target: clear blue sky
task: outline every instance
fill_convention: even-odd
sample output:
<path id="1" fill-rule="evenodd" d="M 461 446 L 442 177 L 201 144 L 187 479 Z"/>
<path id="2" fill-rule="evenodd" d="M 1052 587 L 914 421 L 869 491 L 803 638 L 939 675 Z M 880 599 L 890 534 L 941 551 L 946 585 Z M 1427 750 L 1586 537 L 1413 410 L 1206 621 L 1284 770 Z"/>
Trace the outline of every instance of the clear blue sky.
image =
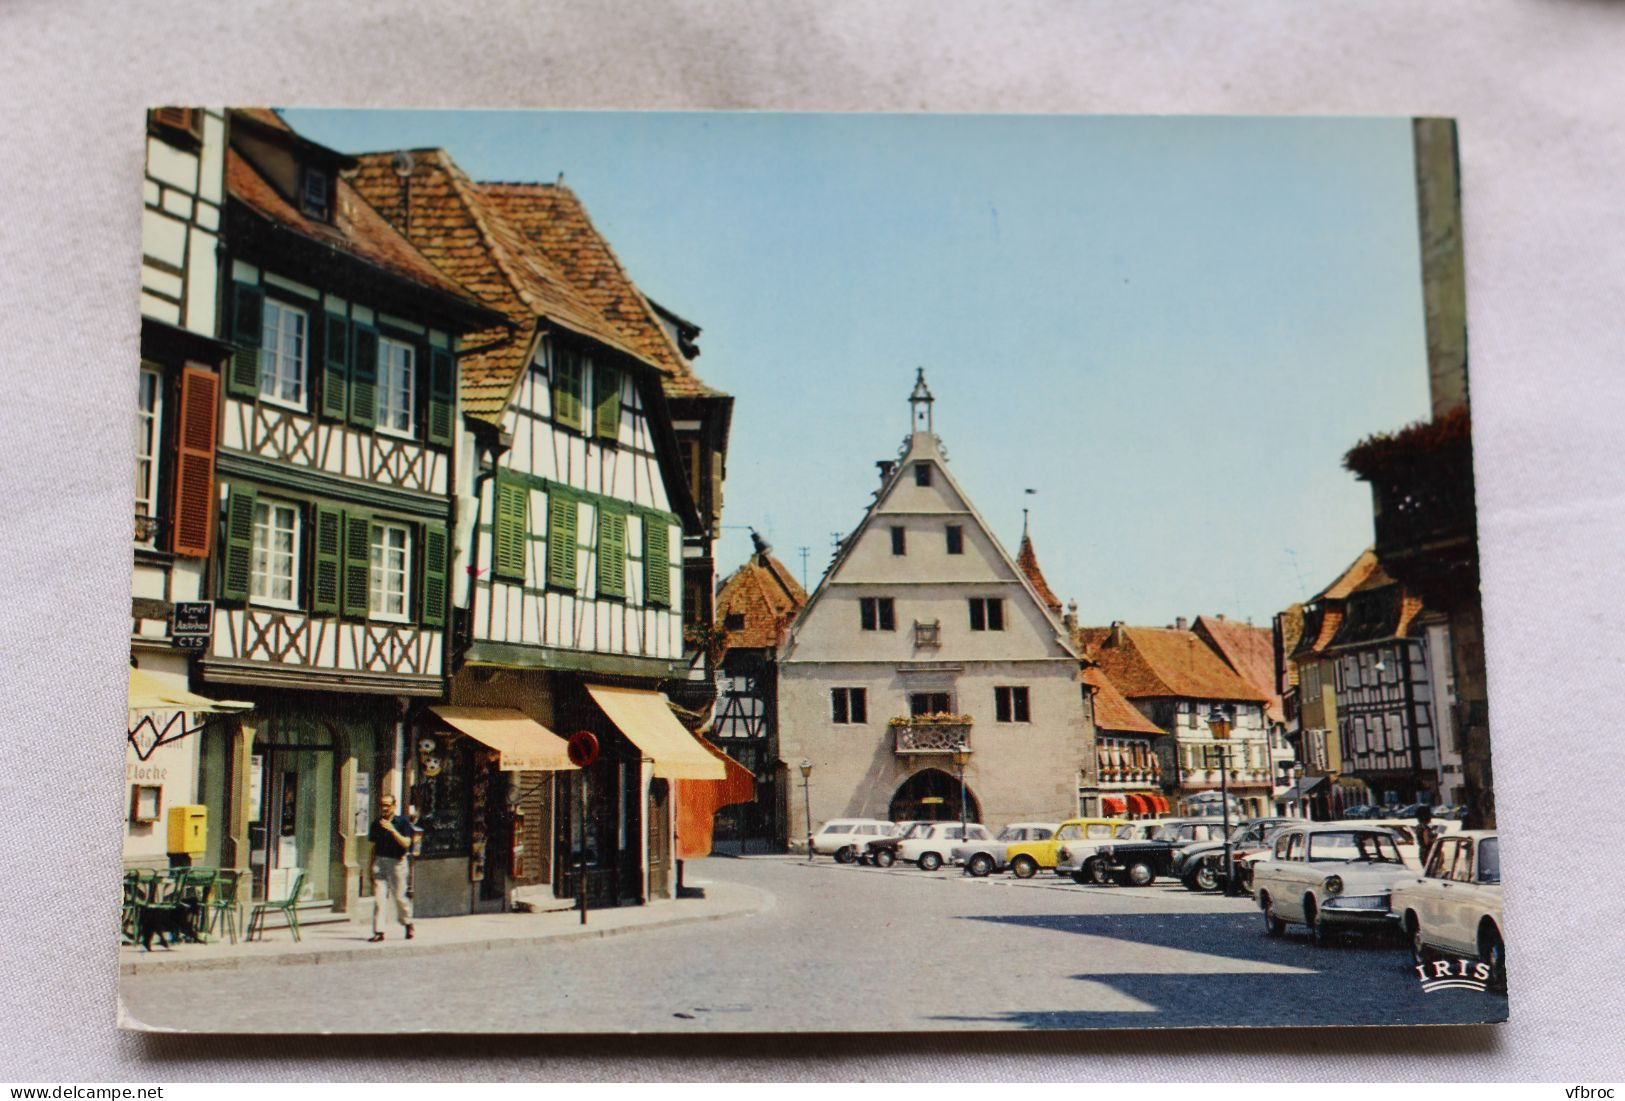
<path id="1" fill-rule="evenodd" d="M 856 525 L 876 484 L 875 460 L 893 457 L 906 431 L 914 367 L 924 365 L 953 472 L 1013 554 L 1027 505 L 1040 561 L 1057 595 L 1078 600 L 1082 621 L 1153 624 L 1219 612 L 1265 624 L 1276 610 L 1323 587 L 1372 539 L 1369 491 L 1340 468 L 1340 456 L 1361 437 L 1425 417 L 1428 407 L 1409 129 L 1407 120 L 1041 117 L 289 110 L 288 121 L 307 136 L 346 152 L 441 145 L 477 180 L 553 180 L 562 172 L 644 292 L 702 326 L 700 376 L 736 397 L 719 575 L 750 553 L 746 525 L 757 527 L 798 577 L 804 545 L 812 584 L 831 558 L 831 535 Z"/>

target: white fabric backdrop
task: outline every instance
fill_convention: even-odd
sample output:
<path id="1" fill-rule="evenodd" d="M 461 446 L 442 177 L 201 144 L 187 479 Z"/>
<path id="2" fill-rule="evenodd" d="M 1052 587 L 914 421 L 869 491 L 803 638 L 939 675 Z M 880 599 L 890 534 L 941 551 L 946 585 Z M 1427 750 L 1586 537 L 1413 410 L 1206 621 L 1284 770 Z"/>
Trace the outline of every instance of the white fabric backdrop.
<path id="1" fill-rule="evenodd" d="M 1625 7 L 1599 0 L 1341 0 L 1209 3 L 719 2 L 594 4 L 385 2 L 91 3 L 12 2 L 0 10 L 6 144 L 0 221 L 1 477 L 10 506 L 0 514 L 2 728 L 0 1078 L 44 1081 L 329 1078 L 759 1079 L 763 1078 L 1422 1079 L 1625 1077 L 1617 1020 L 1625 946 L 1616 786 L 1625 769 L 1618 712 L 1625 644 L 1615 578 L 1625 531 L 1625 468 L 1618 456 L 1625 304 Z M 222 1040 L 117 1032 L 112 902 L 120 839 L 122 722 L 128 588 L 128 471 L 137 334 L 138 191 L 144 106 L 159 102 L 304 105 L 736 108 L 931 111 L 1455 115 L 1461 122 L 1475 423 L 1499 807 L 1511 873 L 1507 896 L 1514 960 L 1512 1022 L 1504 1028 L 1273 1033 L 1105 1034 L 689 1040 Z"/>

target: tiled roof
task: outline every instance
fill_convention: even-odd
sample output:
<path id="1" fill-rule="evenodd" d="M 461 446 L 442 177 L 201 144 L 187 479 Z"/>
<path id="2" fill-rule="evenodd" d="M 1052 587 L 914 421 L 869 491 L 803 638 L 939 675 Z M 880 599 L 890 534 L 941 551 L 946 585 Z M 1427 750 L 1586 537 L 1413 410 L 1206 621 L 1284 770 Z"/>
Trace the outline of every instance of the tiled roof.
<path id="1" fill-rule="evenodd" d="M 1128 699 L 1159 698 L 1236 701 L 1267 703 L 1270 698 L 1243 679 L 1191 630 L 1123 626 L 1121 630 L 1121 642 L 1113 642 L 1114 627 L 1079 628 L 1075 635 L 1084 657 L 1099 664 Z"/>
<path id="2" fill-rule="evenodd" d="M 1251 685 L 1270 699 L 1265 713 L 1273 721 L 1284 721 L 1281 699 L 1276 689 L 1273 634 L 1271 630 L 1217 617 L 1199 616 L 1193 626 L 1194 632 L 1205 638 L 1230 667 Z"/>
<path id="3" fill-rule="evenodd" d="M 1416 618 L 1423 609 L 1423 601 L 1379 570 L 1366 579 L 1349 598 L 1344 615 L 1329 645 L 1335 649 L 1345 649 L 1408 637 Z"/>
<path id="4" fill-rule="evenodd" d="M 1305 609 L 1301 603 L 1293 603 L 1279 613 L 1277 619 L 1280 635 L 1280 651 L 1283 656 L 1284 672 L 1287 686 L 1296 686 L 1299 682 L 1298 667 L 1289 659 L 1296 651 L 1305 628 Z"/>
<path id="5" fill-rule="evenodd" d="M 1092 695 L 1095 725 L 1099 731 L 1118 733 L 1133 733 L 1162 734 L 1167 733 L 1146 718 L 1118 689 L 1101 668 L 1089 664 L 1081 671 L 1080 678 L 1095 690 Z"/>
<path id="6" fill-rule="evenodd" d="M 1061 615 L 1062 604 L 1049 587 L 1039 566 L 1030 536 L 1024 530 L 1018 552 L 1016 563 L 1031 583 L 1040 600 L 1056 615 Z"/>
<path id="7" fill-rule="evenodd" d="M 395 152 L 360 154 L 354 180 L 357 190 L 396 224 L 432 263 L 510 319 L 524 335 L 530 333 L 540 317 L 646 362 L 646 357 L 556 268 L 548 258 L 458 166 L 443 149 L 411 150 L 412 170 L 404 176 L 398 172 Z M 515 383 L 528 366 L 529 350 L 524 337 L 459 360 L 463 407 L 471 415 L 500 422 Z"/>
<path id="8" fill-rule="evenodd" d="M 724 582 L 716 601 L 716 619 L 725 628 L 725 648 L 772 649 L 779 645 L 789 624 L 806 602 L 807 594 L 779 561 L 768 553 L 762 552 L 753 556 Z M 729 616 L 742 616 L 742 627 L 730 630 L 726 628 Z"/>
<path id="9" fill-rule="evenodd" d="M 1322 652 L 1330 646 L 1343 621 L 1346 601 L 1353 592 L 1375 574 L 1381 574 L 1386 583 L 1387 577 L 1378 564 L 1374 549 L 1367 548 L 1326 588 L 1311 601 L 1305 616 L 1305 631 L 1291 654 L 1294 659 L 1303 659 Z"/>
<path id="10" fill-rule="evenodd" d="M 226 183 L 230 196 L 263 218 L 321 244 L 354 257 L 421 286 L 475 305 L 481 304 L 477 298 L 447 276 L 416 249 L 365 201 L 341 176 L 337 181 L 333 222 L 313 220 L 299 211 L 239 152 L 228 148 L 226 155 Z"/>
<path id="11" fill-rule="evenodd" d="M 579 198 L 563 184 L 517 183 L 479 183 L 479 191 L 548 258 L 555 268 L 622 334 L 626 342 L 661 371 L 663 387 L 669 396 L 702 396 L 716 392 L 702 384 L 659 321 L 650 303 L 634 284 L 603 236 L 597 231 Z"/>

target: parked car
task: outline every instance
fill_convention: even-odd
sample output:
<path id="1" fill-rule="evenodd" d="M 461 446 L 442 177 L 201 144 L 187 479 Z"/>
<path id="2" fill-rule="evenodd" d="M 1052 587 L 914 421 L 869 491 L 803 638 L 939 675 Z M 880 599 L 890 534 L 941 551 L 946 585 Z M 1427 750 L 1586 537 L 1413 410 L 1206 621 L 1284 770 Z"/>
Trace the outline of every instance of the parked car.
<path id="1" fill-rule="evenodd" d="M 900 839 L 895 851 L 895 859 L 914 863 L 923 871 L 934 871 L 942 865 L 955 842 L 966 841 L 992 842 L 992 834 L 982 825 L 973 822 L 962 827 L 956 822 L 933 822 L 913 828 Z"/>
<path id="2" fill-rule="evenodd" d="M 1325 945 L 1338 931 L 1357 930 L 1379 931 L 1391 928 L 1390 899 L 1393 884 L 1416 874 L 1406 866 L 1392 830 L 1360 822 L 1302 824 L 1283 830 L 1277 836 L 1270 856 L 1253 865 L 1254 894 L 1270 936 L 1282 936 L 1288 923 L 1306 924 L 1316 944 Z"/>
<path id="3" fill-rule="evenodd" d="M 1407 819 L 1399 817 L 1383 817 L 1356 820 L 1358 825 L 1379 826 L 1390 830 L 1395 834 L 1401 853 L 1409 867 L 1416 871 L 1422 870 L 1426 854 L 1420 852 L 1417 833 L 1418 825 L 1414 818 Z M 1459 833 L 1461 829 L 1460 820 L 1436 820 L 1431 824 L 1436 838 L 1441 835 Z M 1326 824 L 1357 824 L 1347 819 Z"/>
<path id="4" fill-rule="evenodd" d="M 812 838 L 813 852 L 818 855 L 831 855 L 840 863 L 853 863 L 862 849 L 870 840 L 891 835 L 894 824 L 884 820 L 862 819 L 840 819 L 828 822 Z"/>
<path id="5" fill-rule="evenodd" d="M 888 868 L 895 862 L 898 843 L 917 828 L 933 825 L 933 820 L 909 820 L 900 822 L 891 823 L 892 831 L 890 835 L 877 838 L 866 843 L 858 854 L 859 860 L 864 863 Z"/>
<path id="6" fill-rule="evenodd" d="M 977 877 L 985 877 L 996 871 L 1003 871 L 1008 865 L 1008 846 L 1013 843 L 1046 841 L 1052 838 L 1060 827 L 1054 823 L 1015 823 L 1008 825 L 990 840 L 979 840 L 972 838 L 954 846 L 951 851 L 951 863 L 963 866 L 967 874 Z"/>
<path id="7" fill-rule="evenodd" d="M 1374 817 L 1381 813 L 1381 809 L 1377 806 L 1361 804 L 1344 808 L 1342 820 L 1362 820 Z"/>
<path id="8" fill-rule="evenodd" d="M 1055 872 L 1060 876 L 1069 876 L 1078 883 L 1109 882 L 1109 878 L 1101 878 L 1103 864 L 1098 858 L 1099 851 L 1105 846 L 1142 839 L 1158 825 L 1158 821 L 1090 820 L 1074 820 L 1063 825 L 1057 836 Z"/>
<path id="9" fill-rule="evenodd" d="M 1224 885 L 1224 841 L 1216 839 L 1189 844 L 1180 849 L 1169 873 L 1181 881 L 1187 889 L 1194 891 L 1212 891 Z M 1281 817 L 1255 819 L 1237 826 L 1232 830 L 1230 839 L 1231 859 L 1234 881 L 1229 888 L 1237 893 L 1250 893 L 1250 887 L 1245 886 L 1251 865 L 1242 863 L 1245 857 L 1253 853 L 1267 850 L 1278 832 L 1283 828 L 1302 823 L 1304 819 Z"/>
<path id="10" fill-rule="evenodd" d="M 1062 845 L 1090 840 L 1107 841 L 1119 835 L 1119 830 L 1131 824 L 1124 819 L 1076 818 L 1063 822 L 1052 838 L 1009 845 L 1007 856 L 1011 872 L 1018 878 L 1030 878 L 1041 869 L 1049 869 L 1058 871 L 1059 850 Z"/>
<path id="11" fill-rule="evenodd" d="M 1191 818 L 1165 819 L 1150 823 L 1143 838 L 1116 842 L 1101 847 L 1094 856 L 1094 863 L 1087 873 L 1087 880 L 1099 884 L 1115 882 L 1123 886 L 1149 886 L 1159 876 L 1172 875 L 1182 849 L 1195 842 L 1222 841 L 1224 836 L 1223 818 L 1203 816 Z"/>
<path id="12" fill-rule="evenodd" d="M 1506 955 L 1502 916 L 1502 896 L 1498 836 L 1494 831 L 1469 831 L 1441 837 L 1432 849 L 1422 877 L 1401 879 L 1392 888 L 1391 913 L 1408 939 L 1413 964 L 1426 964 L 1438 953 L 1468 958 L 1482 964 L 1482 977 L 1494 990 L 1506 989 Z"/>

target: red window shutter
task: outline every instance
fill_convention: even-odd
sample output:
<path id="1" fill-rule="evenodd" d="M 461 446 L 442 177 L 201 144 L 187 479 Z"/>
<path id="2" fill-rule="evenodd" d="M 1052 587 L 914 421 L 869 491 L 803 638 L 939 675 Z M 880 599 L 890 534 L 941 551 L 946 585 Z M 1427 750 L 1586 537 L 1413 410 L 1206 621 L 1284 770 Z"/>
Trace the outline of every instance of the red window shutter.
<path id="1" fill-rule="evenodd" d="M 182 374 L 177 440 L 178 459 L 173 526 L 173 552 L 180 556 L 207 557 L 214 518 L 214 461 L 216 442 L 219 378 L 213 371 L 187 366 Z"/>

